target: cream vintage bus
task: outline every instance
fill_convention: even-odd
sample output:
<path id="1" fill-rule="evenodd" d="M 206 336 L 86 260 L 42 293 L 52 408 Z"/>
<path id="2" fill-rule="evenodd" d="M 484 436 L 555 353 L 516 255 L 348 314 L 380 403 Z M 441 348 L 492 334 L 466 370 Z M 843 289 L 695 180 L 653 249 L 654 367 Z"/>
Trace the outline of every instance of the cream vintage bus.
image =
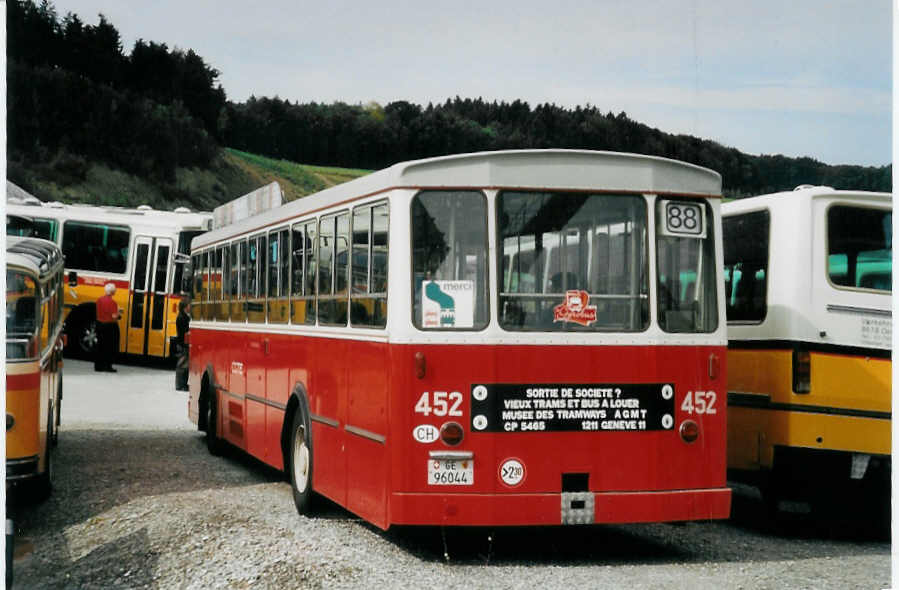
<path id="1" fill-rule="evenodd" d="M 171 211 L 155 210 L 145 204 L 135 208 L 42 202 L 8 182 L 7 195 L 7 235 L 30 235 L 49 240 L 59 245 L 65 257 L 66 281 L 64 311 L 69 354 L 92 356 L 96 341 L 95 318 L 95 302 L 104 292 L 104 285 L 111 282 L 118 287 L 114 297 L 119 307 L 125 311 L 119 321 L 119 353 L 166 359 L 172 354 L 171 338 L 176 335 L 175 324 L 179 302 L 184 294 L 181 289 L 183 270 L 187 263 L 190 240 L 211 228 L 212 212 L 193 212 L 183 207 Z M 9 223 L 10 215 L 19 220 L 29 220 L 31 224 Z"/>
<path id="2" fill-rule="evenodd" d="M 891 463 L 891 351 L 892 195 L 807 186 L 792 191 L 743 199 L 722 205 L 726 301 L 729 343 L 728 362 L 728 465 L 731 476 L 757 484 L 774 510 L 781 500 L 807 501 L 812 507 L 826 510 L 857 503 L 888 511 Z"/>
<path id="3" fill-rule="evenodd" d="M 63 260 L 59 249 L 52 243 L 41 239 L 8 237 L 6 255 L 6 485 L 32 484 L 37 497 L 45 497 L 51 490 L 51 447 L 57 442 L 62 396 L 62 338 Z"/>

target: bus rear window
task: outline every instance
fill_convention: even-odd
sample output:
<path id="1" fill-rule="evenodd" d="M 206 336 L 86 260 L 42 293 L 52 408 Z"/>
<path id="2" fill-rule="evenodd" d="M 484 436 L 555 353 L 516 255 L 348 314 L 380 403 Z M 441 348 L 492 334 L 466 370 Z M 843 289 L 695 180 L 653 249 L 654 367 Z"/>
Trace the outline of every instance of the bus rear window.
<path id="1" fill-rule="evenodd" d="M 657 202 L 656 215 L 657 221 L 658 323 L 664 331 L 674 333 L 713 333 L 718 327 L 715 253 L 711 207 L 701 201 L 678 201 L 661 199 Z"/>
<path id="2" fill-rule="evenodd" d="M 487 218 L 486 199 L 482 193 L 474 191 L 421 191 L 412 201 L 412 222 L 413 321 L 416 327 L 427 329 L 482 329 L 487 325 L 489 317 L 487 279 Z"/>
<path id="3" fill-rule="evenodd" d="M 642 331 L 648 327 L 649 317 L 647 271 L 647 214 L 645 198 L 635 196 L 571 193 L 503 192 L 498 196 L 497 209 L 501 292 L 499 296 L 500 324 L 504 329 L 520 331 Z"/>
<path id="4" fill-rule="evenodd" d="M 890 210 L 847 206 L 833 206 L 828 209 L 827 217 L 828 247 L 828 276 L 833 284 L 842 287 L 870 289 L 891 292 L 892 254 L 891 249 L 892 227 L 892 215 Z"/>
<path id="5" fill-rule="evenodd" d="M 76 221 L 65 221 L 64 226 L 62 248 L 67 268 L 108 273 L 122 274 L 126 272 L 130 239 L 130 231 L 127 227 L 113 226 L 104 224 Z"/>

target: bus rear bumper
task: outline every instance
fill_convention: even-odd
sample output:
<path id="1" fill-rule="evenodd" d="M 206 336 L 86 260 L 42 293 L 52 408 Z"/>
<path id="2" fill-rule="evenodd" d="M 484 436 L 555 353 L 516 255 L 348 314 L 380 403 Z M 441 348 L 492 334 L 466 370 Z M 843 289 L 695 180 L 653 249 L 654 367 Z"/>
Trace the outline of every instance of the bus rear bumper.
<path id="1" fill-rule="evenodd" d="M 393 493 L 391 500 L 391 525 L 508 526 L 661 522 L 726 519 L 730 516 L 731 492 L 729 488 L 634 492 L 592 492 L 513 494 L 419 493 Z"/>

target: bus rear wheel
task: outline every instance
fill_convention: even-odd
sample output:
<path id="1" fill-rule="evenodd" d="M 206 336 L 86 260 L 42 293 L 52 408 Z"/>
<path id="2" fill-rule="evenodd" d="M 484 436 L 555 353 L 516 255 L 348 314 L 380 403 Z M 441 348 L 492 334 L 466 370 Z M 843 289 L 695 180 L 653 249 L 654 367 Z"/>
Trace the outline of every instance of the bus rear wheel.
<path id="1" fill-rule="evenodd" d="M 205 408 L 206 444 L 208 450 L 210 454 L 216 456 L 221 454 L 223 445 L 222 441 L 217 434 L 217 406 L 214 394 L 207 396 Z"/>
<path id="2" fill-rule="evenodd" d="M 298 513 L 303 514 L 309 514 L 312 509 L 313 496 L 312 487 L 313 459 L 311 445 L 311 433 L 309 426 L 308 414 L 301 405 L 294 414 L 289 442 L 289 461 L 288 470 L 295 503 Z"/>

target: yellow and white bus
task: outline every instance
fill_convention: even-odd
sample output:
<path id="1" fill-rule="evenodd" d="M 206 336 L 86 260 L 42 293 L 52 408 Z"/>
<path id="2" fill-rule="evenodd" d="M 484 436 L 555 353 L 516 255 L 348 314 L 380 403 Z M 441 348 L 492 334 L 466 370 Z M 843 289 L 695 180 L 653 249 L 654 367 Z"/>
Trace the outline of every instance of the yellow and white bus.
<path id="1" fill-rule="evenodd" d="M 726 302 L 728 325 L 728 468 L 732 478 L 747 480 L 758 485 L 774 511 L 782 500 L 802 501 L 825 510 L 834 508 L 834 502 L 866 504 L 874 508 L 889 508 L 891 457 L 891 352 L 892 194 L 803 186 L 791 191 L 742 199 L 722 205 Z"/>
<path id="2" fill-rule="evenodd" d="M 6 484 L 34 483 L 38 497 L 46 496 L 51 490 L 50 451 L 57 440 L 62 396 L 62 305 L 64 276 L 62 256 L 58 247 L 51 242 L 33 238 L 10 237 L 7 244 L 6 265 Z"/>
<path id="3" fill-rule="evenodd" d="M 66 279 L 65 296 L 65 329 L 68 339 L 68 352 L 83 356 L 92 355 L 96 341 L 95 318 L 95 301 L 104 294 L 104 284 L 112 282 L 117 288 L 114 298 L 124 312 L 119 321 L 120 344 L 119 352 L 134 355 L 167 358 L 172 352 L 170 340 L 176 333 L 175 322 L 182 293 L 182 278 L 191 239 L 211 228 L 212 213 L 194 212 L 182 207 L 171 211 L 157 211 L 146 205 L 131 208 L 45 203 L 33 198 L 14 197 L 8 189 L 7 214 L 17 219 L 30 218 L 32 226 L 7 224 L 7 234 L 20 235 L 25 234 L 49 240 L 59 245 L 65 258 Z"/>

